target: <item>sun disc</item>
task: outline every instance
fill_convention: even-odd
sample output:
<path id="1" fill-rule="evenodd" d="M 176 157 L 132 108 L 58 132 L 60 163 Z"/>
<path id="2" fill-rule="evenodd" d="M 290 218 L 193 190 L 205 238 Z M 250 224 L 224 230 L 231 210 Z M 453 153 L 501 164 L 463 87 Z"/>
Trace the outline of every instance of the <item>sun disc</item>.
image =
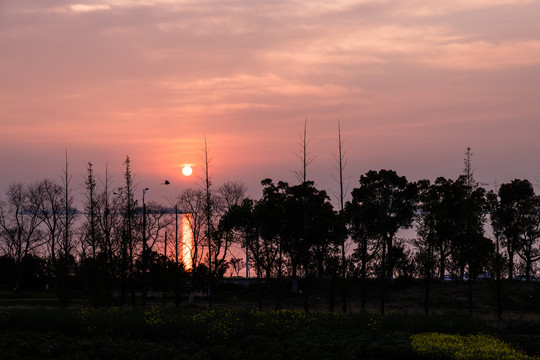
<path id="1" fill-rule="evenodd" d="M 182 169 L 182 174 L 185 176 L 189 176 L 191 175 L 193 170 L 192 170 L 191 166 L 187 165 L 185 165 Z"/>

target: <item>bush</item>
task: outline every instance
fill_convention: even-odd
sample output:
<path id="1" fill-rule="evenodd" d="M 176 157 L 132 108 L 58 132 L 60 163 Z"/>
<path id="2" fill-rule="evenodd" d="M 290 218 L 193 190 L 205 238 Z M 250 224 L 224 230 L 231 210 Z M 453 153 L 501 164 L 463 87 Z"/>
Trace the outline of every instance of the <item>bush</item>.
<path id="1" fill-rule="evenodd" d="M 521 360 L 534 359 L 526 355 L 520 353 L 502 341 L 491 336 L 480 334 L 472 334 L 467 336 L 436 333 L 424 333 L 411 336 L 411 345 L 414 352 L 427 359 L 470 360 L 491 360 L 495 359 L 504 360 Z"/>

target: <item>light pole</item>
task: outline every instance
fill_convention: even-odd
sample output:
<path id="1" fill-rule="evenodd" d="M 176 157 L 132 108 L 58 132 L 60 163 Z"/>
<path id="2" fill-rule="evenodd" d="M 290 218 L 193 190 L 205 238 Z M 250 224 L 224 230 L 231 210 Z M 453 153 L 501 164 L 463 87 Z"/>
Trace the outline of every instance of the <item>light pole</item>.
<path id="1" fill-rule="evenodd" d="M 148 188 L 144 188 L 143 191 L 142 199 L 143 209 L 143 250 L 146 246 L 146 216 L 145 197 L 145 193 L 150 189 Z"/>
<path id="2" fill-rule="evenodd" d="M 147 279 L 147 249 L 146 226 L 146 213 L 145 198 L 145 194 L 150 188 L 144 188 L 142 196 L 143 212 L 143 227 L 142 231 L 143 239 L 143 263 L 144 283 L 143 296 L 142 298 L 143 306 L 145 305 L 147 294 L 148 296 Z"/>

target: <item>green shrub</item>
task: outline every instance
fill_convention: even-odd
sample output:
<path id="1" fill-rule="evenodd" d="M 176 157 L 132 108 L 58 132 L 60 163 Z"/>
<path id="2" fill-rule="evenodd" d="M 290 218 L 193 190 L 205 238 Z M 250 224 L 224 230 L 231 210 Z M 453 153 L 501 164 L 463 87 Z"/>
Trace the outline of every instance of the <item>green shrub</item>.
<path id="1" fill-rule="evenodd" d="M 459 335 L 435 333 L 424 333 L 411 336 L 411 345 L 414 352 L 428 359 L 471 360 L 521 360 L 534 359 L 526 355 L 520 353 L 502 341 L 491 336 L 481 334 Z"/>

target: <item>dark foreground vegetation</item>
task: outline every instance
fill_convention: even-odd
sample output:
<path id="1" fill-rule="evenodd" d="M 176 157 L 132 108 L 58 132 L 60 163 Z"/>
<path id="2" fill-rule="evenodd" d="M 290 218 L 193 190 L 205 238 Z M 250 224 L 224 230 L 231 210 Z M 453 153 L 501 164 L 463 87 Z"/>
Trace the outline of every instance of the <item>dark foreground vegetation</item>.
<path id="1" fill-rule="evenodd" d="M 144 307 L 138 295 L 136 306 L 94 307 L 90 294 L 73 294 L 69 308 L 64 310 L 57 308 L 58 298 L 52 293 L 0 293 L 0 358 L 5 359 L 300 359 L 531 359 L 540 357 L 540 285 L 528 282 L 509 282 L 503 284 L 504 294 L 503 330 L 497 330 L 496 302 L 493 284 L 487 281 L 475 285 L 473 316 L 469 313 L 468 284 L 459 282 L 432 284 L 432 313 L 425 316 L 422 301 L 424 288 L 422 282 L 396 283 L 387 289 L 387 313 L 378 313 L 379 290 L 376 280 L 368 283 L 367 311 L 360 312 L 359 284 L 350 283 L 348 313 L 330 312 L 330 281 L 312 285 L 309 299 L 309 313 L 304 312 L 304 297 L 287 292 L 282 295 L 282 309 L 275 310 L 274 292 L 267 287 L 263 294 L 263 310 L 259 310 L 256 285 L 246 287 L 229 283 L 216 284 L 212 309 L 206 295 L 198 292 L 195 300 L 196 306 L 189 306 L 187 296 L 182 297 L 182 304 L 177 309 L 173 296 L 163 305 L 160 293 L 147 300 Z"/>
<path id="2" fill-rule="evenodd" d="M 489 336 L 489 329 L 480 321 L 458 313 L 426 315 L 360 313 L 356 314 L 322 313 L 306 314 L 300 311 L 282 310 L 263 312 L 256 310 L 194 309 L 166 309 L 150 306 L 145 308 L 82 308 L 69 310 L 47 309 L 15 309 L 0 311 L 1 330 L 0 349 L 3 359 L 244 359 L 410 359 L 438 358 L 443 359 L 491 359 L 496 354 L 504 354 L 500 359 L 532 359 Z M 476 337 L 478 344 L 460 349 L 477 355 L 455 357 L 448 345 L 443 345 L 442 354 L 433 357 L 434 350 L 424 350 L 432 341 L 437 344 L 442 333 L 464 341 L 477 333 L 484 334 Z M 483 352 L 491 355 L 479 356 Z"/>

